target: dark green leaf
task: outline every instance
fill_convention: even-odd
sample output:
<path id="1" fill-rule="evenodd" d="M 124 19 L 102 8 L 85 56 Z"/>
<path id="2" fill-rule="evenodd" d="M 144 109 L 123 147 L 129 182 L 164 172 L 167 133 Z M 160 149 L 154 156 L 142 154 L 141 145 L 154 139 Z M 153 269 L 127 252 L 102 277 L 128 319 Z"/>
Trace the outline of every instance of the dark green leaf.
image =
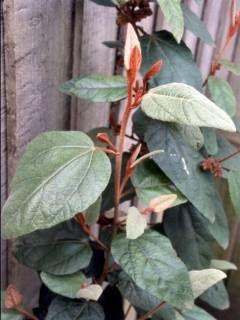
<path id="1" fill-rule="evenodd" d="M 62 223 L 52 228 L 35 232 L 17 239 L 14 250 L 14 254 L 20 263 L 22 263 L 38 271 L 44 271 L 53 274 L 58 275 L 71 274 L 76 272 L 85 267 L 89 264 L 92 254 L 88 239 L 85 235 L 76 221 L 72 219 L 71 221 Z"/>
<path id="2" fill-rule="evenodd" d="M 114 240 L 112 244 L 112 253 L 114 259 L 133 280 L 140 288 L 149 292 L 149 293 L 174 305 L 181 308 L 188 302 L 192 302 L 192 292 L 187 269 L 178 257 L 173 249 L 169 240 L 162 235 L 154 231 L 148 230 L 142 236 L 135 240 L 127 240 L 125 234 L 119 234 Z"/>
<path id="3" fill-rule="evenodd" d="M 161 195 L 172 194 L 177 194 L 178 197 L 174 205 L 177 205 L 186 202 L 187 200 L 179 191 L 175 186 L 162 172 L 152 160 L 146 160 L 138 165 L 135 170 L 131 180 L 136 190 L 137 195 L 142 202 L 147 206 L 152 199 Z"/>
<path id="4" fill-rule="evenodd" d="M 109 159 L 104 152 L 95 148 L 93 143 L 89 137 L 85 134 L 80 132 L 56 132 L 43 133 L 30 143 L 21 161 L 12 183 L 11 193 L 3 209 L 3 235 L 7 238 L 26 234 L 38 229 L 45 229 L 71 218 L 77 213 L 85 210 L 96 201 L 108 184 L 111 172 L 111 168 Z"/>
<path id="5" fill-rule="evenodd" d="M 240 216 L 240 170 L 238 171 L 231 171 L 227 176 L 228 183 L 231 200 L 236 214 Z"/>
<path id="6" fill-rule="evenodd" d="M 146 72 L 157 60 L 162 59 L 163 63 L 161 70 L 153 79 L 151 83 L 152 87 L 172 82 L 182 82 L 190 85 L 194 87 L 201 92 L 202 88 L 202 79 L 201 74 L 197 66 L 193 60 L 191 51 L 187 47 L 182 41 L 179 45 L 170 33 L 166 31 L 161 31 L 154 33 L 153 37 L 145 36 L 140 39 L 142 50 L 143 57 L 142 70 L 141 68 L 142 73 Z"/>
<path id="7" fill-rule="evenodd" d="M 163 221 L 164 225 L 164 229 L 178 255 L 188 268 L 189 270 L 193 270 L 205 268 L 209 267 L 212 255 L 213 238 L 212 237 L 208 230 L 209 223 L 190 203 L 172 208 L 167 210 Z"/>
<path id="8" fill-rule="evenodd" d="M 198 307 L 199 306 L 195 306 L 191 309 L 187 309 L 182 311 L 181 313 L 183 317 L 183 319 L 188 320 L 215 320 L 217 319 L 213 317 L 208 313 L 204 310 Z"/>
<path id="9" fill-rule="evenodd" d="M 205 147 L 208 154 L 210 155 L 214 155 L 218 152 L 218 148 L 217 139 L 216 130 L 213 128 L 209 128 L 205 127 L 207 128 L 201 128 L 204 138 L 204 147 Z"/>
<path id="10" fill-rule="evenodd" d="M 124 46 L 123 42 L 119 41 L 115 40 L 117 41 L 106 41 L 102 42 L 104 45 L 110 48 L 121 48 L 121 50 Z"/>
<path id="11" fill-rule="evenodd" d="M 211 36 L 202 20 L 193 12 L 192 12 L 186 4 L 182 3 L 182 7 L 184 19 L 184 23 L 186 28 L 188 29 L 199 38 L 208 44 L 212 46 L 214 45 L 214 42 L 212 36 Z"/>
<path id="12" fill-rule="evenodd" d="M 47 315 L 46 320 L 104 320 L 105 316 L 102 307 L 98 303 L 85 301 L 81 302 L 74 301 L 66 298 L 57 297 L 51 304 Z"/>
<path id="13" fill-rule="evenodd" d="M 181 0 L 170 0 L 172 1 L 164 0 L 157 0 L 158 3 L 166 19 L 170 26 L 170 28 L 177 42 L 180 42 L 183 35 L 184 29 L 184 21 L 183 14 L 181 6 Z"/>
<path id="14" fill-rule="evenodd" d="M 92 75 L 90 76 L 82 77 L 75 79 L 70 80 L 62 84 L 58 89 L 62 92 L 70 95 L 74 95 L 78 97 L 96 102 L 113 102 L 121 100 L 127 96 L 127 86 L 126 79 L 122 76 L 119 75 L 106 77 L 98 75 Z"/>
<path id="15" fill-rule="evenodd" d="M 200 299 L 207 303 L 213 307 L 217 309 L 224 310 L 228 308 L 229 308 L 230 305 L 228 293 L 223 282 L 224 281 L 221 281 L 209 289 L 201 295 Z"/>
<path id="16" fill-rule="evenodd" d="M 233 91 L 229 83 L 225 80 L 214 76 L 210 76 L 208 79 L 208 86 L 210 93 L 211 96 L 213 100 L 220 108 L 226 112 L 231 116 L 235 115 L 237 102 Z"/>
<path id="17" fill-rule="evenodd" d="M 133 119 L 134 123 L 138 123 L 143 120 L 145 124 L 144 139 L 146 142 L 150 151 L 162 149 L 166 152 L 156 155 L 152 157 L 156 163 L 186 197 L 208 220 L 215 223 L 209 225 L 213 228 L 216 228 L 214 235 L 223 247 L 226 247 L 228 243 L 228 230 L 226 217 L 220 197 L 216 190 L 211 174 L 202 171 L 199 167 L 200 163 L 204 160 L 200 152 L 194 150 L 184 142 L 179 134 L 179 130 L 173 125 L 166 124 L 160 121 L 148 120 L 144 119 L 144 115 L 140 110 L 134 115 Z M 217 228 L 215 224 L 221 224 L 221 229 Z"/>

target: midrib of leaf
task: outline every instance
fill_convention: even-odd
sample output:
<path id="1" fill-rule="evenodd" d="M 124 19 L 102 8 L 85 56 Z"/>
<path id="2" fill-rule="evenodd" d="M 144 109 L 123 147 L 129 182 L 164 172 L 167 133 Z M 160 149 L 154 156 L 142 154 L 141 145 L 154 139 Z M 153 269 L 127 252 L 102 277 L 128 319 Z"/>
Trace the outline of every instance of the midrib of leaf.
<path id="1" fill-rule="evenodd" d="M 90 152 L 94 153 L 94 151 L 90 149 L 89 150 L 79 155 L 78 155 L 67 162 L 59 168 L 51 175 L 46 179 L 35 189 L 30 194 L 22 203 L 22 204 L 18 210 L 19 211 L 26 202 L 30 199 L 46 184 L 52 179 L 60 172 L 64 169 L 70 164 L 76 160 L 89 153 Z"/>

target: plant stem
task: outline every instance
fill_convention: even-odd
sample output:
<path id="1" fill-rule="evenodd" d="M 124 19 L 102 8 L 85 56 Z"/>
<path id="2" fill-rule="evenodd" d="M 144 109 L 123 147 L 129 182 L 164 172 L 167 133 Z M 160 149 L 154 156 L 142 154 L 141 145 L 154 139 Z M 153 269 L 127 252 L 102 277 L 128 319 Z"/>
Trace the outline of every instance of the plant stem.
<path id="1" fill-rule="evenodd" d="M 219 162 L 223 162 L 233 157 L 239 153 L 240 153 L 240 149 L 237 150 L 237 151 L 224 158 L 219 160 Z"/>
<path id="2" fill-rule="evenodd" d="M 140 320 L 145 320 L 151 316 L 155 313 L 164 305 L 165 305 L 165 303 L 167 302 L 163 301 L 156 306 L 150 310 L 145 314 L 139 318 L 137 319 Z"/>
<path id="3" fill-rule="evenodd" d="M 129 305 L 126 312 L 124 316 L 124 320 L 126 320 L 132 308 L 132 306 L 130 303 Z"/>
<path id="4" fill-rule="evenodd" d="M 26 317 L 33 320 L 38 320 L 38 318 L 37 318 L 32 314 L 26 310 L 22 307 L 20 306 L 16 306 L 14 309 L 25 317 Z"/>

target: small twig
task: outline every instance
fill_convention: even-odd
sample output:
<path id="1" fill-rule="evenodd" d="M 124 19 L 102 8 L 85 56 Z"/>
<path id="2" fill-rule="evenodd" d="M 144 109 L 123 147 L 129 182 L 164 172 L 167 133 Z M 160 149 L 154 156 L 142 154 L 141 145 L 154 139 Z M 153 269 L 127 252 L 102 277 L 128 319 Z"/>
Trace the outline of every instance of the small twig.
<path id="1" fill-rule="evenodd" d="M 142 161 L 151 157 L 156 154 L 162 153 L 165 151 L 163 150 L 156 150 L 154 151 L 153 151 L 144 155 L 136 160 L 136 161 L 132 163 L 131 168 L 135 167 L 137 165 Z"/>
<path id="2" fill-rule="evenodd" d="M 126 312 L 124 316 L 124 320 L 126 320 L 132 308 L 132 306 L 130 303 L 129 305 Z"/>
<path id="3" fill-rule="evenodd" d="M 225 161 L 233 157 L 239 153 L 240 153 L 240 149 L 237 150 L 237 151 L 231 154 L 224 158 L 219 160 L 220 163 Z"/>
<path id="4" fill-rule="evenodd" d="M 130 194 L 134 193 L 135 189 L 133 188 L 131 188 L 127 190 L 121 194 L 121 199 Z"/>
<path id="5" fill-rule="evenodd" d="M 166 303 L 167 302 L 163 301 L 156 306 L 150 310 L 145 314 L 139 318 L 137 319 L 140 320 L 145 320 L 157 312 L 162 306 L 166 304 Z"/>
<path id="6" fill-rule="evenodd" d="M 26 317 L 33 320 L 38 320 L 38 318 L 36 317 L 31 313 L 26 310 L 22 307 L 18 306 L 14 306 L 16 307 L 14 309 L 25 317 Z"/>
<path id="7" fill-rule="evenodd" d="M 107 251 L 108 249 L 95 235 L 89 232 L 89 236 L 94 239 L 95 242 L 100 246 L 102 250 Z"/>

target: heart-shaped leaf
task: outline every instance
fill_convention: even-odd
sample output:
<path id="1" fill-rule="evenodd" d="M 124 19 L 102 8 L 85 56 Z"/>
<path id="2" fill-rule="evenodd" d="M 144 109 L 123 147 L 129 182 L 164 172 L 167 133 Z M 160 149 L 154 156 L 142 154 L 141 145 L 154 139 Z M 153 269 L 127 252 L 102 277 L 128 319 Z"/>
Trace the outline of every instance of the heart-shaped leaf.
<path id="1" fill-rule="evenodd" d="M 86 282 L 86 278 L 82 272 L 75 273 L 70 275 L 60 276 L 54 275 L 48 274 L 50 273 L 41 272 L 40 277 L 44 284 L 52 291 L 62 296 L 67 297 L 73 299 L 77 298 L 77 294 L 82 285 Z"/>
<path id="2" fill-rule="evenodd" d="M 204 269 L 202 270 L 194 270 L 189 272 L 189 275 L 191 280 L 194 298 L 198 297 L 202 294 L 209 288 L 211 287 L 218 282 L 225 278 L 226 278 L 226 274 L 223 272 L 219 270 L 215 269 Z"/>
<path id="3" fill-rule="evenodd" d="M 151 118 L 168 122 L 173 122 L 200 127 L 212 127 L 232 132 L 236 131 L 235 125 L 229 116 L 206 97 L 191 86 L 181 83 L 172 83 L 164 85 L 149 90 L 147 94 L 144 95 L 141 106 L 143 111 Z"/>
<path id="4" fill-rule="evenodd" d="M 11 187 L 11 193 L 3 209 L 3 215 L 2 219 L 3 227 L 3 236 L 7 238 L 26 234 L 38 229 L 45 229 L 71 218 L 77 213 L 85 210 L 96 201 L 108 184 L 111 172 L 111 166 L 108 157 L 100 150 L 95 148 L 91 140 L 86 134 L 79 132 L 52 132 L 42 134 L 31 142 L 28 146 L 18 168 Z"/>
<path id="5" fill-rule="evenodd" d="M 80 301 L 76 301 L 60 297 L 56 297 L 50 305 L 46 320 L 80 320 L 84 319 L 91 320 L 104 320 L 105 318 L 104 312 L 100 304 L 94 302 Z"/>
<path id="6" fill-rule="evenodd" d="M 170 0 L 172 1 L 164 0 L 157 0 L 158 4 L 159 4 L 164 15 L 170 26 L 172 32 L 178 43 L 179 42 L 180 42 L 183 35 L 184 29 L 184 22 L 183 15 L 181 7 L 181 1 L 179 0 Z"/>
<path id="7" fill-rule="evenodd" d="M 83 99 L 90 100 L 94 102 L 113 102 L 121 100 L 127 96 L 127 85 L 126 81 L 124 77 L 119 75 L 115 76 L 111 76 L 107 77 L 99 75 L 92 75 L 70 80 L 62 84 L 59 88 L 60 91 L 66 94 L 73 95 L 79 97 Z"/>
<path id="8" fill-rule="evenodd" d="M 212 76 L 208 78 L 208 86 L 210 93 L 211 96 L 214 102 L 223 110 L 231 116 L 233 116 L 236 112 L 236 107 L 237 103 L 233 90 L 230 85 L 226 80 L 213 76 Z"/>
<path id="9" fill-rule="evenodd" d="M 88 237 L 84 234 L 79 225 L 74 219 L 62 223 L 49 229 L 36 231 L 33 233 L 18 238 L 15 244 L 14 250 L 14 254 L 20 263 L 22 263 L 38 271 L 44 271 L 52 274 L 59 275 L 72 274 L 89 265 L 92 254 L 92 251 L 90 247 Z"/>
<path id="10" fill-rule="evenodd" d="M 164 84 L 174 82 L 181 82 L 185 83 L 194 87 L 201 92 L 202 88 L 202 77 L 200 72 L 196 64 L 193 59 L 192 54 L 189 48 L 182 41 L 179 45 L 173 37 L 172 34 L 166 31 L 161 31 L 159 32 L 155 32 L 151 37 L 147 36 L 141 37 L 140 40 L 142 51 L 143 58 L 141 70 L 143 74 L 158 60 L 162 60 L 161 72 L 157 73 L 154 77 L 150 82 L 151 87 L 155 87 Z"/>
<path id="11" fill-rule="evenodd" d="M 144 215 L 142 215 L 136 207 L 130 207 L 128 210 L 128 212 L 126 222 L 126 233 L 127 239 L 136 239 L 142 235 L 147 226 L 147 221 Z"/>
<path id="12" fill-rule="evenodd" d="M 150 231 L 146 231 L 142 236 L 135 240 L 129 240 L 125 238 L 124 234 L 119 234 L 114 240 L 111 248 L 114 259 L 133 280 L 139 287 L 153 295 L 170 303 L 177 307 L 183 307 L 184 303 L 192 301 L 192 293 L 187 269 L 178 257 L 173 249 L 169 240 L 164 236 L 152 230 Z"/>

